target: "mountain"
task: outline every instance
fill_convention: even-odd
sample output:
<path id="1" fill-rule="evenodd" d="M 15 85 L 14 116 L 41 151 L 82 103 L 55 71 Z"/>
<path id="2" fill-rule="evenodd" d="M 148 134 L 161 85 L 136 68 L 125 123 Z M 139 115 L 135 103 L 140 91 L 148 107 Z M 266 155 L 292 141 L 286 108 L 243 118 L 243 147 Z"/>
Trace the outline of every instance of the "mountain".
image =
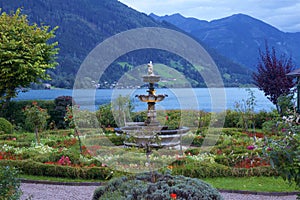
<path id="1" fill-rule="evenodd" d="M 187 18 L 179 14 L 169 15 L 160 17 L 153 14 L 149 15 L 158 21 L 165 21 L 171 23 L 189 33 L 200 40 L 204 43 L 212 48 L 216 49 L 216 51 L 224 56 L 253 70 L 256 70 L 256 67 L 259 56 L 259 49 L 265 52 L 266 41 L 269 47 L 274 47 L 279 56 L 284 53 L 287 57 L 291 56 L 295 65 L 300 66 L 300 32 L 296 33 L 285 33 L 270 25 L 247 15 L 241 14 L 237 14 L 221 19 L 210 21 L 200 20 L 193 18 Z"/>
<path id="2" fill-rule="evenodd" d="M 76 74 L 82 62 L 91 50 L 104 40 L 118 33 L 135 28 L 148 27 L 161 27 L 184 32 L 170 23 L 162 21 L 158 21 L 123 4 L 116 0 L 28 0 L 24 1 L 16 0 L 12 0 L 8 1 L 2 0 L 0 6 L 2 12 L 7 12 L 14 11 L 18 8 L 22 7 L 22 14 L 27 14 L 30 23 L 34 23 L 46 25 L 53 27 L 58 26 L 55 40 L 58 40 L 60 51 L 58 57 L 59 66 L 54 70 L 48 72 L 52 78 L 51 84 L 57 87 L 68 88 L 72 88 Z M 134 66 L 146 63 L 152 60 L 156 63 L 162 63 L 172 67 L 183 73 L 192 83 L 194 87 L 205 86 L 201 77 L 193 72 L 195 72 L 187 61 L 183 61 L 179 56 L 158 50 L 150 49 L 130 53 L 123 56 L 117 60 L 110 66 L 102 77 L 100 83 L 109 83 L 110 85 L 117 81 L 123 74 Z M 240 65 L 233 62 L 229 59 L 220 55 L 213 49 L 206 45 L 206 48 L 216 62 L 227 86 L 235 86 L 250 82 L 248 69 Z"/>

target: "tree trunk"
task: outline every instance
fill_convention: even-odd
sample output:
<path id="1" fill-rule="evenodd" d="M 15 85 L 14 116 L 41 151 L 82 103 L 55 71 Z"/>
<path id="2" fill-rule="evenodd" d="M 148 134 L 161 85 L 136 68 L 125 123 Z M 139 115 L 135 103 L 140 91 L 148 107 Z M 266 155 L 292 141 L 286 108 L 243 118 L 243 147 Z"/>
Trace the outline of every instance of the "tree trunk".
<path id="1" fill-rule="evenodd" d="M 40 144 L 40 141 L 38 131 L 38 127 L 35 127 L 35 135 L 37 144 Z"/>
<path id="2" fill-rule="evenodd" d="M 74 128 L 75 133 L 78 139 L 79 145 L 80 153 L 82 153 L 82 148 L 81 141 L 78 130 L 76 129 L 78 128 Z"/>
<path id="3" fill-rule="evenodd" d="M 282 113 L 279 105 L 277 104 L 275 104 L 277 111 L 280 115 L 281 117 L 282 115 Z"/>

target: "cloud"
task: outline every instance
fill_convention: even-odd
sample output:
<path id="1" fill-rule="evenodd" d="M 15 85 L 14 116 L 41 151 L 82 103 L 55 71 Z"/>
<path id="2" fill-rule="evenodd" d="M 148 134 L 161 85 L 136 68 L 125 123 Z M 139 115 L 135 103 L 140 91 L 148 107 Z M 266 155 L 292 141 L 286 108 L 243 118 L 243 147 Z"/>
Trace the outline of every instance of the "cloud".
<path id="1" fill-rule="evenodd" d="M 179 13 L 187 17 L 193 17 L 204 20 L 209 20 L 218 19 L 239 13 L 246 14 L 270 24 L 283 31 L 291 32 L 300 31 L 300 11 L 300 0 L 224 0 L 150 0 L 119 0 L 123 3 L 139 11 L 149 14 L 152 12 L 158 15 L 162 15 Z"/>

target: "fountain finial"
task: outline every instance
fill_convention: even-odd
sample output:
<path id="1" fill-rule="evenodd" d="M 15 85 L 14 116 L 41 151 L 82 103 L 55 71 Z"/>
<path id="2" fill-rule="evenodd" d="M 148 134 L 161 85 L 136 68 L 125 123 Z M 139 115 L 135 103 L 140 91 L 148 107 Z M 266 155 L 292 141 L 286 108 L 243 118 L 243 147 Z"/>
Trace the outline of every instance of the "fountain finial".
<path id="1" fill-rule="evenodd" d="M 153 65 L 151 60 L 148 64 L 148 75 L 154 75 L 153 70 Z"/>

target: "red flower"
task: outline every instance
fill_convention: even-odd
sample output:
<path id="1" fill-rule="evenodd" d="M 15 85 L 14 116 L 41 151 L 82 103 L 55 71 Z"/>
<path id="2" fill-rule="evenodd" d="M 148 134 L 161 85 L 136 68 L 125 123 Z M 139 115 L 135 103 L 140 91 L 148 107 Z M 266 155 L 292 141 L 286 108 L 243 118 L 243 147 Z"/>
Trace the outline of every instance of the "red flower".
<path id="1" fill-rule="evenodd" d="M 74 117 L 71 115 L 67 118 L 72 119 Z"/>
<path id="2" fill-rule="evenodd" d="M 176 199 L 177 197 L 178 196 L 174 193 L 171 193 L 170 196 L 171 199 Z"/>

